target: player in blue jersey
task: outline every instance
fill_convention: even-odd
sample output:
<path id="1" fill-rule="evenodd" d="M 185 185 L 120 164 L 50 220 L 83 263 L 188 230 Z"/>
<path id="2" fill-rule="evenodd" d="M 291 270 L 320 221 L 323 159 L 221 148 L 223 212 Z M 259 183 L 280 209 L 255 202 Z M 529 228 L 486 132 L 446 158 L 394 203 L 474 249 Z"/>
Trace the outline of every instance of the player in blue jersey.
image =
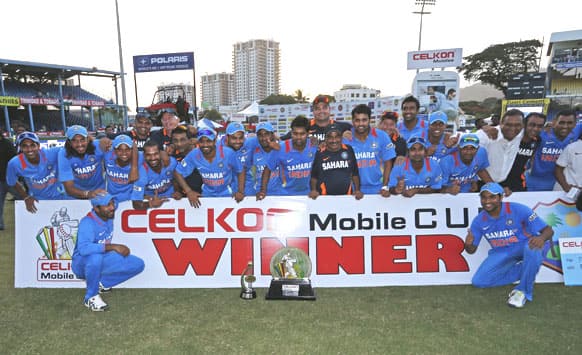
<path id="1" fill-rule="evenodd" d="M 404 98 L 401 105 L 403 120 L 397 126 L 400 135 L 405 141 L 414 136 L 418 136 L 426 139 L 428 124 L 426 121 L 422 120 L 417 117 L 420 107 L 420 102 L 413 96 L 411 95 Z"/>
<path id="2" fill-rule="evenodd" d="M 408 155 L 403 164 L 395 165 L 391 171 L 389 183 L 390 192 L 394 194 L 401 194 L 406 197 L 411 197 L 417 194 L 426 194 L 439 192 L 442 187 L 442 173 L 438 162 L 430 158 L 426 157 L 426 151 L 427 141 L 421 137 L 415 136 L 407 140 Z"/>
<path id="3" fill-rule="evenodd" d="M 88 135 L 87 129 L 81 126 L 75 125 L 68 128 L 66 132 L 67 139 L 64 148 L 59 152 L 58 165 L 58 177 L 60 182 L 62 182 L 68 195 L 78 199 L 90 199 L 100 193 L 105 193 L 105 180 L 103 174 L 103 158 L 105 153 L 100 144 L 96 144 Z M 102 138 L 103 141 L 108 138 Z"/>
<path id="4" fill-rule="evenodd" d="M 245 138 L 245 128 L 240 122 L 230 122 L 226 129 L 226 136 L 222 137 L 217 143 L 219 146 L 231 148 L 235 153 L 237 157 L 240 161 L 246 173 L 245 184 L 245 195 L 255 195 L 255 190 L 249 180 L 252 181 L 251 170 L 252 165 L 251 161 L 252 157 L 252 153 L 258 145 L 258 141 L 256 137 Z M 237 176 L 235 175 L 231 185 L 233 191 L 237 190 L 238 182 Z"/>
<path id="5" fill-rule="evenodd" d="M 310 188 L 309 197 L 315 200 L 320 195 L 353 195 L 358 200 L 364 198 L 360 186 L 358 163 L 353 149 L 350 145 L 342 144 L 342 132 L 340 127 L 335 124 L 330 124 L 326 130 L 326 136 L 323 147 L 316 152 L 312 167 L 310 183 Z"/>
<path id="6" fill-rule="evenodd" d="M 556 167 L 555 163 L 564 148 L 569 144 L 576 141 L 582 131 L 582 124 L 576 124 L 575 112 L 571 111 L 560 111 L 557 115 L 553 122 L 553 127 L 549 132 L 543 131 L 540 134 L 540 140 L 539 145 L 533 157 L 532 163 L 530 171 L 526 173 L 526 185 L 528 191 L 551 191 L 556 183 L 554 172 Z"/>
<path id="7" fill-rule="evenodd" d="M 467 134 L 462 136 L 459 142 L 459 149 L 453 153 L 442 158 L 439 162 L 443 176 L 443 186 L 441 192 L 455 195 L 459 193 L 474 192 L 478 192 L 478 186 L 477 182 L 479 179 L 485 183 L 493 181 L 486 169 L 489 165 L 487 154 L 485 148 L 479 148 L 479 138 L 474 134 Z"/>
<path id="8" fill-rule="evenodd" d="M 202 193 L 202 197 L 227 197 L 231 196 L 238 202 L 242 201 L 244 197 L 245 172 L 242 164 L 235 152 L 231 148 L 216 144 L 216 132 L 210 129 L 201 129 L 198 133 L 199 148 L 195 149 L 188 154 L 177 167 L 174 175 L 181 188 L 185 191 L 191 206 L 198 208 L 201 204 L 199 199 L 200 195 L 187 186 L 184 176 L 189 176 L 196 167 L 199 171 L 203 180 Z M 235 174 L 238 179 L 238 184 L 236 192 L 232 188 L 232 184 Z"/>
<path id="9" fill-rule="evenodd" d="M 144 143 L 143 160 L 139 167 L 139 178 L 133 185 L 131 196 L 132 203 L 134 208 L 139 209 L 155 208 L 160 207 L 163 203 L 171 198 L 178 200 L 184 196 L 179 191 L 178 184 L 174 179 L 174 173 L 178 164 L 175 158 L 169 156 L 169 161 L 167 165 L 162 161 L 158 143 L 152 140 Z"/>
<path id="10" fill-rule="evenodd" d="M 7 166 L 6 179 L 7 185 L 14 188 L 24 201 L 29 212 L 34 213 L 38 210 L 34 204 L 40 200 L 58 200 L 71 198 L 65 192 L 62 183 L 58 182 L 57 173 L 58 156 L 60 148 L 55 147 L 46 149 L 40 149 L 40 141 L 37 135 L 31 132 L 23 132 L 18 137 L 16 142 L 20 152 L 9 161 Z M 18 180 L 22 178 L 28 189 L 28 191 L 24 188 Z"/>
<path id="11" fill-rule="evenodd" d="M 392 167 L 393 160 L 396 156 L 394 145 L 388 135 L 384 131 L 370 127 L 371 109 L 365 104 L 359 104 L 352 111 L 352 119 L 353 125 L 351 139 L 344 139 L 344 143 L 349 145 L 353 148 L 358 163 L 361 191 L 365 194 L 380 194 L 384 197 L 390 197 L 390 192 L 387 185 Z"/>
<path id="12" fill-rule="evenodd" d="M 84 304 L 92 311 L 105 311 L 108 307 L 101 297 L 99 293 L 109 292 L 111 288 L 135 276 L 144 270 L 144 261 L 138 257 L 130 254 L 130 249 L 125 245 L 112 243 L 113 233 L 113 220 L 117 203 L 112 195 L 104 193 L 95 196 L 91 201 L 93 209 L 80 221 L 75 248 L 72 258 L 72 269 L 77 277 L 86 281 L 86 292 L 84 298 Z"/>
<path id="13" fill-rule="evenodd" d="M 480 288 L 502 286 L 519 281 L 516 287 L 511 291 L 507 302 L 509 306 L 520 308 L 524 306 L 526 301 L 533 301 L 533 290 L 535 278 L 541 266 L 543 257 L 542 252 L 545 243 L 552 238 L 554 231 L 530 208 L 522 204 L 511 202 L 502 202 L 504 190 L 499 184 L 492 182 L 484 185 L 479 192 L 483 211 L 476 216 L 472 222 L 465 241 L 465 250 L 470 254 L 474 253 L 483 237 L 488 241 L 491 247 L 488 256 L 482 263 L 474 275 L 472 281 L 473 286 Z"/>
<path id="14" fill-rule="evenodd" d="M 105 154 L 104 161 L 107 191 L 115 197 L 117 202 L 127 201 L 131 199 L 131 195 L 133 188 L 133 182 L 129 180 L 133 161 L 133 154 L 132 150 L 135 142 L 127 135 L 121 134 L 114 138 L 112 145 L 113 150 Z M 139 165 L 143 162 L 143 155 L 139 153 L 137 162 L 135 162 L 134 169 L 137 169 Z"/>
<path id="15" fill-rule="evenodd" d="M 268 122 L 262 122 L 257 125 L 256 130 L 259 145 L 252 151 L 250 163 L 251 167 L 247 170 L 247 174 L 245 184 L 245 196 L 250 191 L 254 191 L 252 195 L 256 195 L 256 191 L 260 190 L 263 171 L 268 161 L 272 155 L 277 154 L 274 145 L 279 149 L 279 144 L 276 140 L 273 126 Z M 282 189 L 281 170 L 278 166 L 275 170 L 272 170 L 267 187 L 267 194 L 272 195 L 278 195 L 282 194 Z"/>
<path id="16" fill-rule="evenodd" d="M 310 188 L 310 179 L 312 163 L 318 146 L 313 146 L 308 138 L 308 131 L 309 121 L 303 116 L 298 116 L 291 122 L 291 140 L 282 141 L 279 151 L 271 157 L 263 171 L 260 190 L 257 194 L 257 200 L 261 200 L 265 198 L 267 194 L 267 186 L 270 180 L 271 172 L 278 168 L 282 169 L 282 178 L 284 182 L 284 186 L 282 192 L 283 195 L 308 195 Z"/>
<path id="17" fill-rule="evenodd" d="M 447 121 L 447 115 L 441 111 L 436 111 L 429 114 L 429 125 L 427 133 L 427 140 L 429 145 L 427 148 L 427 155 L 439 161 L 442 158 L 456 150 L 456 145 L 458 140 L 458 136 L 451 136 L 451 133 L 445 132 Z"/>

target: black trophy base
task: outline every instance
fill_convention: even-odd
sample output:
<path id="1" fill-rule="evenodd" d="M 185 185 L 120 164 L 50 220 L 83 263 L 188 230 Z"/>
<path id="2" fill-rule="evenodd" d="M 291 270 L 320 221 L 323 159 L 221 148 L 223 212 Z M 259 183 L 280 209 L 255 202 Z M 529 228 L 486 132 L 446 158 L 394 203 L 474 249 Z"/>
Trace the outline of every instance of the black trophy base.
<path id="1" fill-rule="evenodd" d="M 315 292 L 311 285 L 310 279 L 272 279 L 268 292 L 265 297 L 268 300 L 316 300 Z"/>

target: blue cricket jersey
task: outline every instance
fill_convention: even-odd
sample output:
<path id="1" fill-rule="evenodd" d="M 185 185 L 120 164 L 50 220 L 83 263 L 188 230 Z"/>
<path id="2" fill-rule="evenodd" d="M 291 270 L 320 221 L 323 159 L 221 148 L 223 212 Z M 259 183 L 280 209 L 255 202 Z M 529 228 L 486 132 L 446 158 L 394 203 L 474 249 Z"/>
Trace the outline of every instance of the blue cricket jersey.
<path id="1" fill-rule="evenodd" d="M 167 167 L 162 166 L 159 173 L 155 171 L 144 161 L 139 166 L 139 179 L 135 182 L 134 182 L 131 194 L 131 200 L 136 201 L 143 201 L 145 196 L 155 196 L 156 191 L 159 198 L 171 198 L 174 192 L 173 177 L 174 172 L 178 165 L 177 161 L 174 157 L 170 157 L 170 162 Z"/>
<path id="2" fill-rule="evenodd" d="M 406 141 L 413 136 L 418 136 L 427 139 L 428 133 L 428 122 L 419 118 L 416 125 L 413 129 L 409 130 L 405 125 L 403 121 L 401 121 L 397 124 L 397 128 L 399 132 L 401 137 Z"/>
<path id="3" fill-rule="evenodd" d="M 262 176 L 265 166 L 267 166 L 269 159 L 278 152 L 274 149 L 267 153 L 262 146 L 258 145 L 254 150 L 251 159 L 251 166 L 254 167 L 247 170 L 247 177 L 245 181 L 245 195 L 253 195 L 260 190 L 262 182 Z M 280 195 L 283 193 L 283 189 L 281 177 L 281 170 L 279 165 L 273 170 L 271 170 L 270 178 L 267 187 L 267 195 Z"/>
<path id="4" fill-rule="evenodd" d="M 238 186 L 234 190 L 232 186 L 234 180 L 234 176 L 242 172 L 244 168 L 240 160 L 235 151 L 228 147 L 221 145 L 217 145 L 215 158 L 210 162 L 204 157 L 200 148 L 196 148 L 189 153 L 176 168 L 176 171 L 185 177 L 190 175 L 196 167 L 203 178 L 202 196 L 215 197 L 225 197 L 232 196 L 234 192 L 238 191 Z"/>
<path id="5" fill-rule="evenodd" d="M 491 217 L 486 211 L 481 211 L 472 221 L 470 229 L 475 239 L 473 245 L 478 246 L 482 237 L 486 238 L 492 248 L 508 247 L 527 240 L 529 236 L 539 234 L 547 225 L 533 210 L 526 206 L 515 202 L 502 202 L 500 216 L 496 218 Z"/>
<path id="6" fill-rule="evenodd" d="M 21 176 L 24 180 L 28 188 L 28 194 L 39 200 L 53 200 L 70 199 L 70 197 L 66 194 L 62 183 L 58 181 L 57 174 L 59 152 L 62 148 L 54 147 L 46 149 L 39 149 L 39 157 L 40 161 L 37 165 L 31 164 L 23 153 L 18 154 L 11 159 L 7 166 L 6 177 L 6 181 L 9 186 L 14 186 Z"/>
<path id="7" fill-rule="evenodd" d="M 105 180 L 103 174 L 103 163 L 104 153 L 99 146 L 98 142 L 88 142 L 96 147 L 95 154 L 85 154 L 82 158 L 74 156 L 67 157 L 65 148 L 60 150 L 58 160 L 58 178 L 60 182 L 73 181 L 76 188 L 83 190 L 105 189 Z"/>
<path id="8" fill-rule="evenodd" d="M 105 253 L 105 245 L 110 244 L 113 236 L 113 219 L 103 220 L 93 211 L 93 210 L 80 220 L 77 236 L 77 239 L 73 255 L 73 259 L 82 256 L 86 256 L 94 254 Z"/>
<path id="9" fill-rule="evenodd" d="M 396 156 L 394 145 L 387 133 L 381 130 L 372 127 L 364 142 L 355 137 L 354 129 L 352 127 L 352 140 L 343 139 L 344 144 L 352 145 L 358 164 L 361 191 L 365 194 L 376 194 L 380 193 L 383 183 L 383 170 L 384 162 L 395 158 Z"/>
<path id="10" fill-rule="evenodd" d="M 441 189 L 442 185 L 442 172 L 438 163 L 438 162 L 430 158 L 425 158 L 423 166 L 420 172 L 418 173 L 413 169 L 409 158 L 406 158 L 405 162 L 402 164 L 394 166 L 390 174 L 389 187 L 396 187 L 397 184 L 400 178 L 404 178 L 406 190 L 418 188 L 424 188 Z"/>
<path id="11" fill-rule="evenodd" d="M 460 183 L 460 192 L 469 192 L 473 181 L 477 181 L 478 179 L 477 173 L 482 170 L 488 167 L 489 163 L 487 153 L 484 148 L 479 148 L 476 153 L 470 164 L 466 165 L 461 159 L 459 150 L 442 158 L 439 162 L 442 172 L 442 183 L 444 187 L 451 187 L 456 180 Z"/>
<path id="12" fill-rule="evenodd" d="M 292 140 L 287 140 L 280 143 L 281 147 L 279 151 L 271 156 L 267 165 L 272 172 L 281 166 L 282 172 L 282 179 L 284 179 L 284 186 L 282 190 L 282 195 L 308 195 L 310 190 L 310 181 L 311 169 L 314 157 L 317 150 L 317 146 L 312 146 L 308 139 L 305 147 L 302 152 L 294 149 L 292 144 Z"/>
<path id="13" fill-rule="evenodd" d="M 114 150 L 106 153 L 104 157 L 105 173 L 106 184 L 108 193 L 114 196 L 118 202 L 130 200 L 133 189 L 133 183 L 129 183 L 129 175 L 131 168 L 131 163 L 123 167 L 119 166 L 116 161 L 117 157 Z M 143 164 L 143 156 L 142 152 L 139 152 L 138 157 L 138 167 Z"/>

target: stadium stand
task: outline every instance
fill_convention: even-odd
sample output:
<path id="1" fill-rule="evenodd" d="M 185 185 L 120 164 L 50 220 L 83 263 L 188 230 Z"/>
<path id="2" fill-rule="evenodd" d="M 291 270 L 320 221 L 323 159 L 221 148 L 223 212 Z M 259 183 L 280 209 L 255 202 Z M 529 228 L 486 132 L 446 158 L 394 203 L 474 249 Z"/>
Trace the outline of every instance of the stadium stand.
<path id="1" fill-rule="evenodd" d="M 116 81 L 121 76 L 119 72 L 100 70 L 94 67 L 90 68 L 0 59 L 0 80 L 3 84 L 0 96 L 18 98 L 21 107 L 11 106 L 4 110 L 0 110 L 0 127 L 5 128 L 11 125 L 11 121 L 18 121 L 23 123 L 30 129 L 45 128 L 49 130 L 65 131 L 63 125 L 68 126 L 75 124 L 92 127 L 95 119 L 92 108 L 88 115 L 84 113 L 80 106 L 100 107 L 104 106 L 118 108 L 118 106 L 78 85 L 73 85 L 77 78 L 80 84 L 82 76 L 101 77 Z"/>

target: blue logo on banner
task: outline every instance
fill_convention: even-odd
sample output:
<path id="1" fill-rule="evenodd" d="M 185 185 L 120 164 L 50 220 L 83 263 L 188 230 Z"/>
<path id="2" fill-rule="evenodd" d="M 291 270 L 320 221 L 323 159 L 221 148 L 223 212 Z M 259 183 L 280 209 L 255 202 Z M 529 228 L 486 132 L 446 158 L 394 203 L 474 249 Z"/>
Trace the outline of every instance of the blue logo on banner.
<path id="1" fill-rule="evenodd" d="M 139 73 L 157 71 L 167 71 L 193 69 L 194 67 L 194 59 L 193 52 L 186 52 L 182 53 L 155 54 L 147 55 L 139 55 L 133 57 L 134 68 L 134 72 Z"/>

